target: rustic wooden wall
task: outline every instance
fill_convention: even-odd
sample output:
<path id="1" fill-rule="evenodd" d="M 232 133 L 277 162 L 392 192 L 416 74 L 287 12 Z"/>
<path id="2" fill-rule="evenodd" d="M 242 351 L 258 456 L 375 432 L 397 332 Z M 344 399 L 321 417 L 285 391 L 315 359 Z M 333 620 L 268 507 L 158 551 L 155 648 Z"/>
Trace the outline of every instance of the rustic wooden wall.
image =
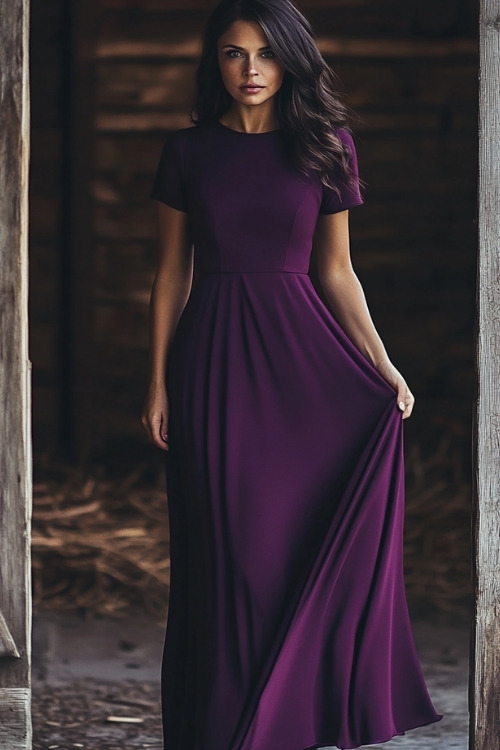
<path id="1" fill-rule="evenodd" d="M 60 401 L 61 386 L 59 346 L 61 287 L 63 172 L 62 165 L 64 123 L 66 117 L 63 96 L 63 57 L 64 43 L 63 0 L 45 0 L 44 3 L 31 2 L 31 113 L 30 214 L 30 321 L 31 325 L 30 354 L 33 364 L 33 427 L 35 450 L 41 452 L 50 446 L 53 450 L 59 439 L 59 422 L 62 409 Z"/>
<path id="2" fill-rule="evenodd" d="M 304 0 L 299 4 L 312 20 L 325 56 L 341 77 L 349 102 L 361 116 L 356 128 L 362 176 L 367 183 L 364 207 L 352 212 L 353 255 L 376 322 L 395 361 L 406 374 L 419 402 L 407 432 L 410 440 L 435 441 L 446 432 L 468 449 L 473 376 L 472 343 L 476 238 L 475 211 L 476 169 L 476 9 L 472 0 L 413 0 L 403 6 L 393 0 Z M 94 54 L 95 66 L 94 156 L 89 217 L 95 236 L 94 277 L 88 300 L 92 313 L 92 354 L 93 403 L 88 415 L 95 454 L 110 458 L 114 448 L 120 453 L 146 450 L 139 417 L 146 380 L 147 304 L 153 275 L 156 241 L 155 208 L 147 196 L 166 131 L 189 124 L 188 114 L 201 27 L 213 3 L 200 0 L 101 0 Z M 60 97 L 60 0 L 49 0 L 34 7 L 38 22 L 34 26 L 35 88 L 32 202 L 32 356 L 34 364 L 35 448 L 39 451 L 59 439 L 54 425 L 65 406 L 57 357 L 61 184 L 58 178 L 60 151 L 58 141 L 65 106 Z"/>

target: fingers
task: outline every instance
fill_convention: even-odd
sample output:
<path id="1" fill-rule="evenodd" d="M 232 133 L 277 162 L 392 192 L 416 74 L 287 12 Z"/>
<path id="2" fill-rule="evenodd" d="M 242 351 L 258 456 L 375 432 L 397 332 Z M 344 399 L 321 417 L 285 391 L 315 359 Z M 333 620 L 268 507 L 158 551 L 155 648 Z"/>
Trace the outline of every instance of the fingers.
<path id="1" fill-rule="evenodd" d="M 164 414 L 151 416 L 147 414 L 142 414 L 141 421 L 146 431 L 148 440 L 162 450 L 167 451 L 168 449 L 168 442 L 167 421 Z"/>
<path id="2" fill-rule="evenodd" d="M 403 381 L 403 383 L 399 385 L 397 392 L 397 400 L 398 406 L 402 413 L 402 418 L 407 419 L 411 415 L 415 401 L 415 400 L 407 385 Z"/>
<path id="3" fill-rule="evenodd" d="M 159 434 L 164 446 L 165 444 L 168 451 L 168 429 L 167 420 L 164 414 L 162 414 Z"/>

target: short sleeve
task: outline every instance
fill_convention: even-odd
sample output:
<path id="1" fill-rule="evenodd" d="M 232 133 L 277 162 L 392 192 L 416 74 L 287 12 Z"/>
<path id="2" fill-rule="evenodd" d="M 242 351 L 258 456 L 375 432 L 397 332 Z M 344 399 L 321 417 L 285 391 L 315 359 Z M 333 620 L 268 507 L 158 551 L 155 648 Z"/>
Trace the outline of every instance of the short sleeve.
<path id="1" fill-rule="evenodd" d="M 187 211 L 187 195 L 185 171 L 185 163 L 182 146 L 181 131 L 171 132 L 164 144 L 154 179 L 152 190 L 149 197 L 160 201 L 182 211 Z"/>
<path id="2" fill-rule="evenodd" d="M 350 133 L 346 130 L 342 128 L 338 128 L 336 133 L 342 142 L 347 147 L 350 154 L 350 162 L 352 170 L 353 180 L 351 186 L 347 186 L 342 183 L 338 185 L 340 195 L 332 188 L 323 185 L 323 195 L 319 211 L 320 214 L 333 214 L 362 204 L 363 202 L 360 192 L 357 157 L 356 151 L 353 139 Z"/>

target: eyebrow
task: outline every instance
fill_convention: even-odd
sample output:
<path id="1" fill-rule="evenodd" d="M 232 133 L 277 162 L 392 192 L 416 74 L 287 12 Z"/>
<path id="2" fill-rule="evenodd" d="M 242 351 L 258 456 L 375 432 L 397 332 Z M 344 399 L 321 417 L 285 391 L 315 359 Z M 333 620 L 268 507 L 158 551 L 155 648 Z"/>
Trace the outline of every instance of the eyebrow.
<path id="1" fill-rule="evenodd" d="M 229 47 L 235 48 L 239 50 L 244 51 L 244 48 L 240 46 L 233 44 L 227 44 L 222 47 L 222 49 L 226 49 L 224 48 Z M 262 47 L 257 51 L 262 51 L 264 50 L 271 49 L 271 48 L 270 44 L 266 46 Z"/>

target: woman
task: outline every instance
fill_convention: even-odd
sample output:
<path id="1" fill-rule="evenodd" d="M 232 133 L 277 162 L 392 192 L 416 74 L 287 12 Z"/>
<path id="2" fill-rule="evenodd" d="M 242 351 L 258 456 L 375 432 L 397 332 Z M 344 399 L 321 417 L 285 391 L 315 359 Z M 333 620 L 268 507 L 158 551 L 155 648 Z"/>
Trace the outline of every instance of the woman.
<path id="1" fill-rule="evenodd" d="M 348 209 L 361 204 L 354 143 L 329 70 L 316 47 L 309 24 L 289 0 L 221 0 L 208 21 L 197 79 L 196 126 L 175 131 L 165 142 L 152 195 L 159 202 L 160 252 L 151 300 L 151 381 L 142 419 L 150 440 L 166 451 L 171 550 L 170 602 L 162 671 L 164 750 L 295 750 L 336 745 L 345 749 L 384 741 L 409 729 L 439 720 L 428 696 L 413 642 L 402 578 L 403 475 L 402 420 L 411 415 L 414 399 L 402 375 L 394 368 L 374 327 L 349 257 Z M 307 273 L 312 256 L 328 305 L 320 299 Z"/>

